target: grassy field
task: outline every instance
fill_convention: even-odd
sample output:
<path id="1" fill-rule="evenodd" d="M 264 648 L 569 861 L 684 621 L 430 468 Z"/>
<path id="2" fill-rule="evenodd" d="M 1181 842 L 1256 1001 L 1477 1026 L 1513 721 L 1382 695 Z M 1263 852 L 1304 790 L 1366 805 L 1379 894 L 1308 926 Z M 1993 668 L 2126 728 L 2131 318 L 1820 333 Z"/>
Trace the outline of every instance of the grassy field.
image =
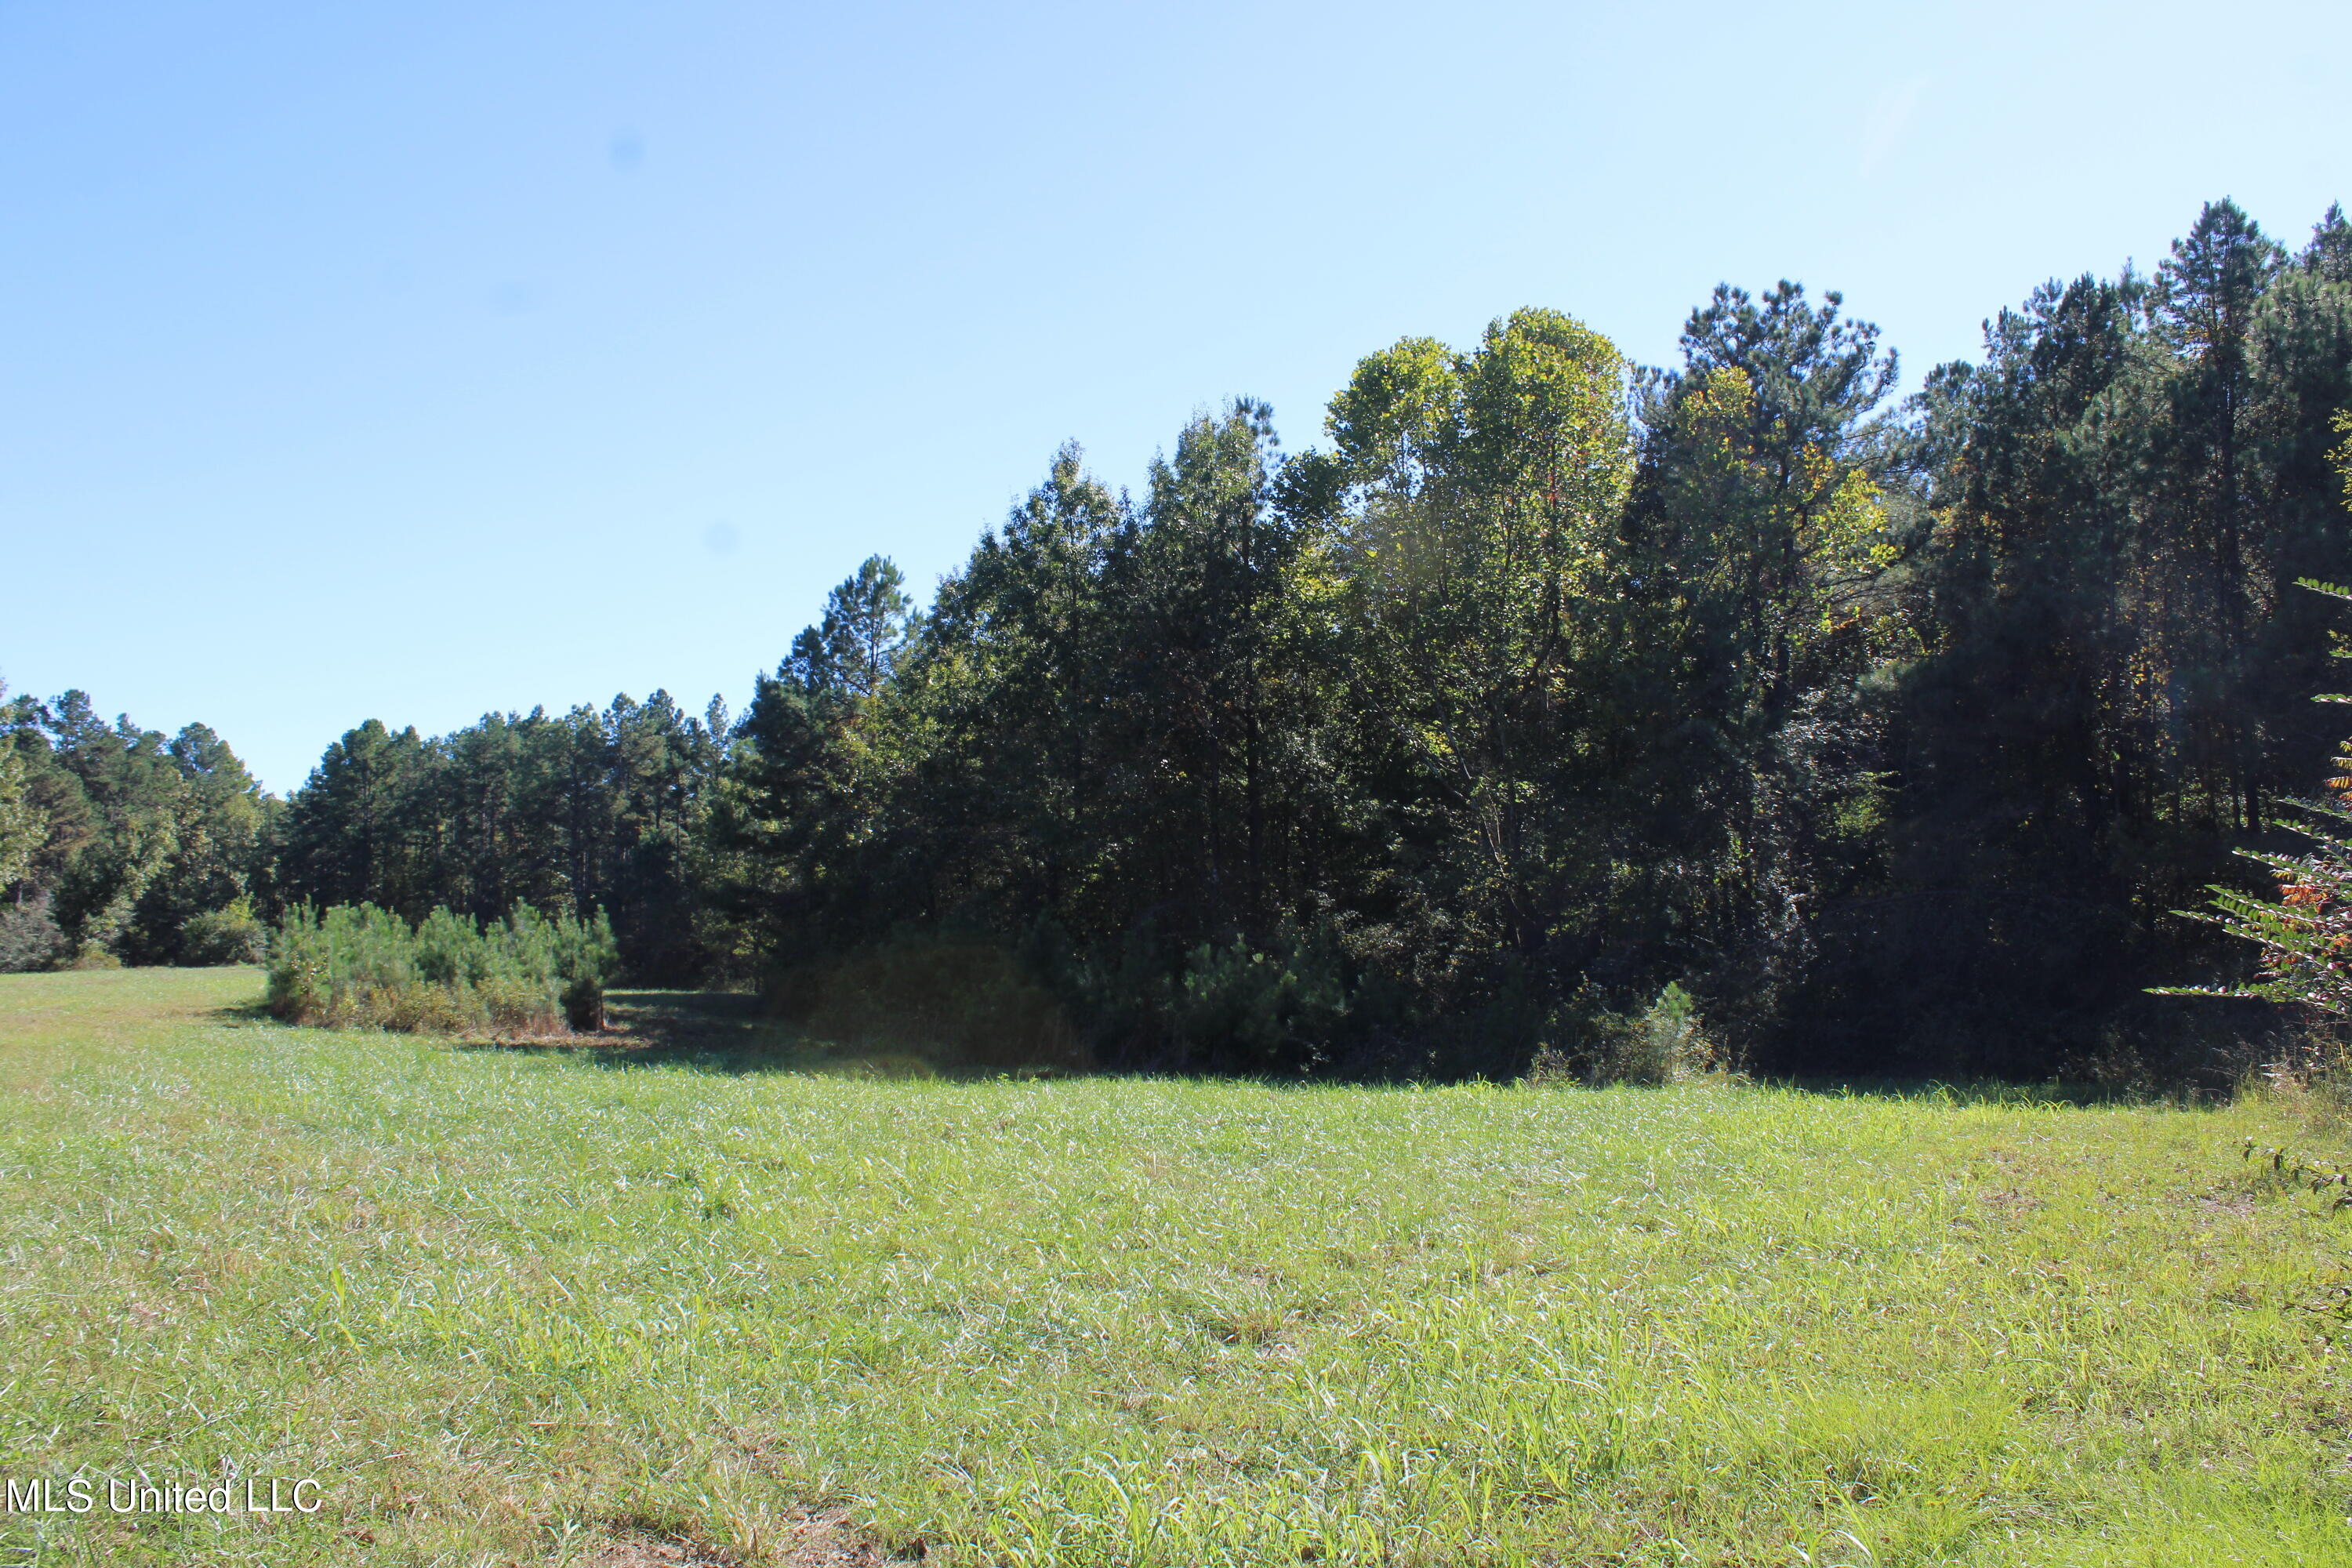
<path id="1" fill-rule="evenodd" d="M 2291 1098 L 2199 1110 L 1811 1095 L 1775 1089 L 1297 1089 L 1193 1081 L 945 1081 L 785 1053 L 718 1004 L 620 998 L 655 1049 L 534 1053 L 284 1028 L 253 1014 L 257 973 L 140 971 L 0 977 L 0 1477 L 97 1481 L 96 1509 L 0 1520 L 0 1564 L 38 1543 L 44 1563 L 956 1563 L 2169 1564 L 2352 1563 L 2352 1447 L 2338 1337 L 2352 1281 L 2352 1219 L 2238 1153 L 2246 1137 L 2337 1157 L 2343 1142 Z M 317 1481 L 315 1514 L 113 1514 L 105 1479 Z"/>

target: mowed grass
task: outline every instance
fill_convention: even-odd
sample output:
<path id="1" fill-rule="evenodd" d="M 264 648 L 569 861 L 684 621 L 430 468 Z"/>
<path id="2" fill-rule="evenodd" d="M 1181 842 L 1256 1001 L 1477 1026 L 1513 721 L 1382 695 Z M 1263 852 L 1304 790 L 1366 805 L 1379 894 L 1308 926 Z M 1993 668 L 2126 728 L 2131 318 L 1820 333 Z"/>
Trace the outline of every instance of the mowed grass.
<path id="1" fill-rule="evenodd" d="M 2341 1304 L 2352 1281 L 2352 1221 L 2237 1153 L 2244 1137 L 2339 1153 L 2293 1100 L 2208 1110 L 2077 1108 L 1759 1089 L 1299 1089 L 1185 1080 L 959 1081 L 650 1065 L 278 1027 L 251 1014 L 256 973 L 145 971 L 0 977 L 0 1476 L 320 1479 L 317 1515 L 10 1518 L 0 1543 L 45 1545 L 44 1563 L 490 1564 L 611 1561 L 616 1538 L 674 1537 L 712 1562 L 779 1563 L 881 1551 L 938 1563 L 2315 1563 L 2352 1561 Z"/>

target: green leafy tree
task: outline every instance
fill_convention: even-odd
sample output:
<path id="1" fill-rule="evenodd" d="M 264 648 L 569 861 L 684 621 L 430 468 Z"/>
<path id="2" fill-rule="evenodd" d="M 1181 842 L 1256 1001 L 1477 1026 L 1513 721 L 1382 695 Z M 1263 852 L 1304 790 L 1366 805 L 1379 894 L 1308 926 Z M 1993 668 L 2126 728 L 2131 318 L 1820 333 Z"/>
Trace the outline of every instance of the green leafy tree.
<path id="1" fill-rule="evenodd" d="M 323 905 L 368 902 L 403 910 L 425 903 L 430 879 L 428 847 L 434 825 L 425 807 L 429 775 L 436 760 L 413 726 L 395 732 L 372 718 L 331 743 L 302 789 L 292 798 L 287 824 L 288 857 L 296 868 L 289 889 Z"/>
<path id="2" fill-rule="evenodd" d="M 2292 1005 L 2322 1020 L 2352 1018 L 2352 754 L 2335 758 L 2340 774 L 2328 780 L 2329 797 L 2286 802 L 2299 816 L 2276 824 L 2305 839 L 2308 847 L 2300 855 L 2244 848 L 2239 854 L 2266 868 L 2274 882 L 2273 901 L 2221 884 L 2210 887 L 2207 908 L 2178 911 L 2187 919 L 2219 929 L 2253 946 L 2259 957 L 2255 977 L 2242 985 L 2152 987 L 2157 994 L 2218 996 Z M 2338 601 L 2352 602 L 2352 591 L 2308 580 L 2303 585 Z M 2330 694 L 2319 700 L 2342 703 L 2352 699 Z"/>
<path id="3" fill-rule="evenodd" d="M 0 741 L 0 893 L 15 889 L 26 879 L 47 837 L 47 816 L 29 795 L 26 767 L 12 739 Z M 5 697 L 5 682 L 0 682 L 0 698 Z"/>
<path id="4" fill-rule="evenodd" d="M 1916 633 L 1895 588 L 1912 497 L 1895 486 L 1880 405 L 1895 382 L 1896 363 L 1871 324 L 1846 320 L 1835 292 L 1815 308 L 1798 286 L 1784 281 L 1760 299 L 1725 285 L 1685 325 L 1681 369 L 1645 377 L 1641 393 L 1643 451 L 1626 526 L 1636 643 L 1655 650 L 1630 702 L 1662 808 L 1651 814 L 1639 858 L 1677 868 L 1675 884 L 1650 888 L 1652 941 L 1677 947 L 1735 1037 L 1752 1045 L 1786 1022 L 1789 993 L 1811 966 L 1822 901 L 1844 892 L 1853 836 L 1868 830 L 1883 777 L 1883 715 L 1874 695 L 1883 672 L 1916 652 Z"/>
<path id="5" fill-rule="evenodd" d="M 1990 323 L 1981 363 L 1940 366 L 1895 410 L 1895 359 L 1835 295 L 1723 288 L 1689 317 L 1673 370 L 1641 373 L 1569 316 L 1520 310 L 1465 351 L 1412 338 L 1365 359 L 1330 407 L 1326 450 L 1285 452 L 1264 405 L 1240 399 L 1188 421 L 1132 498 L 1090 476 L 1072 447 L 919 610 L 887 558 L 859 564 L 734 717 L 651 700 L 500 716 L 435 739 L 364 726 L 342 740 L 279 820 L 262 804 L 262 893 L 493 921 L 522 901 L 583 920 L 603 909 L 635 973 L 760 973 L 828 1019 L 874 1021 L 899 988 L 922 992 L 921 1018 L 1005 1017 L 1065 1058 L 1171 1067 L 1443 1073 L 1517 1071 L 1540 1042 L 1565 1060 L 1603 1061 L 1658 995 L 1691 998 L 1672 1022 L 1792 1070 L 2036 1073 L 2168 1050 L 2147 982 L 2218 960 L 2226 944 L 2163 913 L 2273 840 L 2274 806 L 2315 773 L 2334 738 L 2299 700 L 2326 649 L 2318 602 L 2283 584 L 2352 575 L 2327 420 L 2352 403 L 2352 231 L 2333 210 L 2293 262 L 2233 204 L 2212 204 L 2155 274 L 2053 283 Z M 226 828 L 192 752 L 61 709 L 18 735 L 26 790 L 48 826 L 31 876 L 85 933 L 115 918 L 123 952 L 228 885 L 204 868 Z"/>
<path id="6" fill-rule="evenodd" d="M 869 700 L 881 690 L 891 671 L 893 657 L 906 637 L 910 603 L 903 590 L 903 574 L 894 563 L 877 554 L 863 562 L 856 574 L 831 592 L 822 621 L 803 630 L 796 638 L 783 672 L 786 677 L 812 694 L 839 693 L 855 701 Z"/>
<path id="7" fill-rule="evenodd" d="M 1496 948 L 1533 961 L 1558 932 L 1572 887 L 1591 874 L 1590 758 L 1606 711 L 1599 672 L 1617 648 L 1618 527 L 1635 460 L 1623 360 L 1608 341 L 1559 312 L 1526 310 L 1491 325 L 1476 350 L 1457 354 L 1429 340 L 1409 339 L 1362 362 L 1332 406 L 1328 429 L 1358 500 L 1339 550 L 1347 573 L 1351 697 L 1373 752 L 1388 756 L 1406 816 L 1433 811 L 1446 824 L 1436 849 L 1444 870 L 1410 896 L 1420 910 L 1456 910 L 1470 954 Z"/>
<path id="8" fill-rule="evenodd" d="M 716 700 L 703 717 L 690 716 L 659 689 L 642 704 L 622 693 L 605 708 L 490 715 L 451 735 L 427 738 L 371 721 L 340 738 L 268 834 L 275 856 L 270 887 L 278 906 L 371 901 L 415 921 L 438 905 L 480 921 L 497 921 L 525 902 L 583 921 L 607 914 L 630 973 L 645 981 L 688 982 L 705 976 L 730 938 L 712 926 L 705 890 L 716 881 L 703 857 L 703 826 L 727 746 L 725 705 Z"/>
<path id="9" fill-rule="evenodd" d="M 2313 265 L 2290 267 L 2245 215 L 2223 202 L 2208 207 L 2157 278 L 2052 285 L 1990 325 L 1985 363 L 1939 379 L 1937 426 L 1952 435 L 1922 456 L 1933 485 L 1930 540 L 1916 559 L 1924 655 L 1901 674 L 1895 767 L 1900 781 L 1884 883 L 1845 912 L 1830 973 L 1842 997 L 1815 994 L 1805 1005 L 1850 1019 L 1853 1037 L 1901 1043 L 1913 1070 L 2013 1070 L 2123 1052 L 2169 1072 L 2203 1048 L 2192 1025 L 2141 995 L 2151 981 L 2224 961 L 2223 946 L 2166 916 L 2198 887 L 2230 876 L 2232 851 L 2273 832 L 2276 804 L 2307 786 L 2332 744 L 2320 715 L 2294 694 L 2315 687 L 2327 642 L 2316 597 L 2281 594 L 2294 578 L 2344 576 L 2348 539 L 2326 453 L 2330 415 L 2352 396 L 2352 295 Z"/>
<path id="10" fill-rule="evenodd" d="M 87 962 L 173 963 L 180 953 L 189 921 L 244 898 L 264 872 L 263 827 L 273 806 L 225 743 L 205 725 L 188 725 L 175 737 L 98 717 L 87 695 L 76 689 L 43 704 L 19 699 L 0 706 L 5 766 L 20 772 L 20 801 L 42 824 L 16 881 L 16 902 L 55 921 L 61 941 Z"/>
<path id="11" fill-rule="evenodd" d="M 2352 283 L 2352 222 L 2347 222 L 2339 204 L 2332 204 L 2319 223 L 2315 225 L 2311 239 L 2296 259 L 2300 268 L 2324 281 L 2340 284 Z"/>
<path id="12" fill-rule="evenodd" d="M 1194 418 L 1180 435 L 1173 452 L 1152 465 L 1142 517 L 1118 539 L 1106 567 L 1108 591 L 1121 610 L 1113 672 L 1113 724 L 1150 785 L 1129 798 L 1119 837 L 1134 847 L 1129 864 L 1171 931 L 1184 944 L 1239 931 L 1263 936 L 1286 901 L 1276 862 L 1287 859 L 1293 792 L 1278 733 L 1297 725 L 1313 702 L 1293 679 L 1297 596 L 1315 566 L 1307 555 L 1312 522 L 1277 505 L 1278 447 L 1268 405 L 1237 398 L 1222 414 Z"/>
<path id="13" fill-rule="evenodd" d="M 886 558 L 871 557 L 831 592 L 822 621 L 802 631 L 773 676 L 761 676 L 734 734 L 736 744 L 716 799 L 711 826 L 718 845 L 737 876 L 716 894 L 738 920 L 757 930 L 755 944 L 767 959 L 853 938 L 881 889 L 845 873 L 876 833 L 891 761 L 888 727 L 879 721 L 909 627 L 901 573 Z"/>
<path id="14" fill-rule="evenodd" d="M 1124 603 L 1106 591 L 1106 564 L 1132 525 L 1122 500 L 1084 470 L 1082 454 L 1072 445 L 1056 453 L 1047 475 L 976 548 L 963 569 L 947 579 L 913 648 L 908 675 L 930 739 L 908 784 L 935 882 L 929 900 L 1014 926 L 1049 915 L 1081 933 L 1114 931 L 1135 912 L 1122 899 L 1118 864 L 1104 842 L 1129 793 L 1128 715 L 1112 683 L 1122 658 Z"/>

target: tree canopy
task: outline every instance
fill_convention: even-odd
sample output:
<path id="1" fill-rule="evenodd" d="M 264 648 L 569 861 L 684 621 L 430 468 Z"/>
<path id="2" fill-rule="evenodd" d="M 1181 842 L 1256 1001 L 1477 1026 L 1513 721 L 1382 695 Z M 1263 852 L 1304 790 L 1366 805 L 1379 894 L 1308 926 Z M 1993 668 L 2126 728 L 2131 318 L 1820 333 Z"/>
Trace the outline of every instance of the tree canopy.
<path id="1" fill-rule="evenodd" d="M 1365 356 L 1330 403 L 1316 447 L 1286 449 L 1265 405 L 1242 397 L 1192 418 L 1132 491 L 1114 489 L 1070 446 L 923 604 L 886 553 L 868 553 L 733 714 L 651 699 L 484 719 L 438 738 L 371 721 L 345 731 L 287 802 L 266 798 L 209 730 L 163 736 L 99 721 L 83 695 L 11 703 L 0 771 L 0 876 L 72 952 L 171 962 L 200 910 L 369 902 L 416 921 L 437 906 L 485 921 L 523 906 L 611 921 L 624 969 L 643 982 L 761 981 L 786 1008 L 893 975 L 1009 974 L 1099 1061 L 1265 1072 L 1513 1074 L 1543 1047 L 1570 1056 L 1672 987 L 1753 1062 L 1774 1070 L 1898 1074 L 2188 1071 L 2210 1042 L 2210 1015 L 2145 994 L 2151 984 L 2234 975 L 2229 942 L 2170 912 L 2278 844 L 2277 806 L 2323 775 L 2340 737 L 2311 701 L 2330 645 L 2323 602 L 2287 584 L 2352 577 L 2352 521 L 2330 454 L 2352 397 L 2352 226 L 2333 207 L 2294 252 L 2228 200 L 2209 204 L 2154 272 L 2050 282 L 1988 321 L 1979 361 L 1937 366 L 1899 404 L 1897 359 L 1837 293 L 1720 286 L 1685 323 L 1677 364 L 1645 369 L 1568 314 L 1521 309 L 1463 348 L 1412 337 Z"/>

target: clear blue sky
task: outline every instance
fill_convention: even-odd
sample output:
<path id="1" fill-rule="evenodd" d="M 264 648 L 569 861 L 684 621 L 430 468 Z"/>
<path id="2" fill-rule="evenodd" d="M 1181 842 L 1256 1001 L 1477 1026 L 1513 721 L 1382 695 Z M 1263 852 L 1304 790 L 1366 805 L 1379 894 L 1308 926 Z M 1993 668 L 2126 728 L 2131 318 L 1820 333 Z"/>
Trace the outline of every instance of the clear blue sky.
<path id="1" fill-rule="evenodd" d="M 1192 411 L 1239 393 L 1268 398 L 1292 447 L 1317 440 L 1323 404 L 1360 355 L 1409 332 L 1468 342 L 1491 317 L 1527 303 L 1566 309 L 1654 363 L 1717 280 L 1840 289 L 1917 371 L 1975 350 L 1981 320 L 2049 277 L 2155 261 L 2206 199 L 2230 194 L 2291 244 L 2352 184 L 2352 6 L 2022 4 L 754 5 L 688 0 L 364 4 L 0 0 L 0 677 L 43 697 L 74 685 L 151 728 L 211 722 L 276 790 L 297 787 L 329 740 L 368 716 L 443 731 L 494 709 L 560 708 L 663 687 L 697 710 L 716 690 L 738 706 L 837 581 L 871 551 L 893 554 L 926 590 L 1075 437 L 1105 479 L 1132 485 Z"/>

